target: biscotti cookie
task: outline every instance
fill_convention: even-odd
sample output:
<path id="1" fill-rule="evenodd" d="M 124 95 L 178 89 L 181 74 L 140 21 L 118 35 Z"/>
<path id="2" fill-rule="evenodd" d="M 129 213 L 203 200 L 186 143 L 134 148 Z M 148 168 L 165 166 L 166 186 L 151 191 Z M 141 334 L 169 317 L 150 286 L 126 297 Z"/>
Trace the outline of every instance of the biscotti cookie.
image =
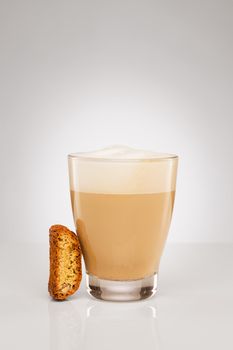
<path id="1" fill-rule="evenodd" d="M 50 251 L 50 273 L 48 287 L 49 292 L 52 297 L 57 300 L 64 300 L 70 295 L 74 294 L 79 287 L 82 278 L 81 255 L 81 249 L 79 241 L 77 235 L 66 227 L 61 225 L 52 225 L 49 231 Z"/>

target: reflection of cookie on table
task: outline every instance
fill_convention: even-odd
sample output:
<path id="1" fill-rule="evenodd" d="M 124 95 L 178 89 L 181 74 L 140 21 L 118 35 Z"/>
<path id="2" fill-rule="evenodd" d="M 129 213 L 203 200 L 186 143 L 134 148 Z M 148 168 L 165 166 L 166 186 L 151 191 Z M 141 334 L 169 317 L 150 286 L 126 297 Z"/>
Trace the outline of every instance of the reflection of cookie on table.
<path id="1" fill-rule="evenodd" d="M 52 225 L 49 231 L 50 251 L 50 274 L 48 288 L 50 294 L 54 299 L 59 300 L 64 300 L 70 295 L 74 294 L 79 287 L 81 280 L 82 276 L 81 259 L 81 249 L 79 241 L 77 235 L 71 231 L 67 227 L 60 225 Z"/>

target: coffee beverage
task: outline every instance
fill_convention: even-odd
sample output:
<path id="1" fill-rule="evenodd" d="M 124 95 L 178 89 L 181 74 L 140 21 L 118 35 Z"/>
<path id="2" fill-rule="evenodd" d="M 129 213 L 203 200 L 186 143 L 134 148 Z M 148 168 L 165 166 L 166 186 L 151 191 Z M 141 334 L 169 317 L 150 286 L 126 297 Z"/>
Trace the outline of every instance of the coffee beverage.
<path id="1" fill-rule="evenodd" d="M 159 154 L 152 152 L 135 150 L 124 146 L 115 146 L 97 152 L 73 154 L 69 155 L 70 191 L 74 220 L 80 240 L 86 268 L 87 274 L 96 280 L 119 281 L 133 281 L 138 280 L 142 281 L 157 274 L 161 256 L 168 232 L 174 204 L 177 162 L 177 157 L 169 154 Z"/>
<path id="2" fill-rule="evenodd" d="M 117 194 L 87 193 L 75 191 L 71 191 L 74 215 L 77 230 L 79 234 L 85 261 L 87 273 L 97 276 L 102 279 L 115 280 L 130 280 L 139 279 L 152 275 L 158 271 L 160 258 L 167 235 L 172 212 L 175 192 L 154 193 L 146 194 Z"/>

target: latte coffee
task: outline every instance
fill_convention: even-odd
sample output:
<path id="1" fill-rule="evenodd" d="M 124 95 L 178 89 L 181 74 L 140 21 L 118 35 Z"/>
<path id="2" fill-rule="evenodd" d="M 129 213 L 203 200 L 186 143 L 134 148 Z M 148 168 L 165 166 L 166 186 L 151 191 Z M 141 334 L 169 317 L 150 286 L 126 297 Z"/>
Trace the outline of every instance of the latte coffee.
<path id="1" fill-rule="evenodd" d="M 79 153 L 69 155 L 70 192 L 75 226 L 80 239 L 87 274 L 95 281 L 106 281 L 116 283 L 139 281 L 144 281 L 153 277 L 158 273 L 160 260 L 168 232 L 172 214 L 175 195 L 177 157 L 169 154 L 159 154 L 152 152 L 140 151 L 125 147 L 116 146 L 92 153 Z"/>

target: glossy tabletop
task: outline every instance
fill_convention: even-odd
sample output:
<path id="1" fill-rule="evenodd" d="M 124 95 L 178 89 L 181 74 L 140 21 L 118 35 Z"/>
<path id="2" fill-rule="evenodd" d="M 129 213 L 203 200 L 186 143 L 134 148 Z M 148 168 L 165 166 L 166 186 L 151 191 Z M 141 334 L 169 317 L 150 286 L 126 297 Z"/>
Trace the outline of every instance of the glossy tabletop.
<path id="1" fill-rule="evenodd" d="M 84 277 L 80 290 L 66 302 L 55 302 L 47 295 L 48 263 L 48 246 L 40 244 L 2 244 L 0 248 L 0 271 L 1 275 L 0 302 L 0 349 L 48 350 L 76 350 L 80 349 L 93 350 L 145 349 L 150 350 L 225 349 L 233 349 L 233 245 L 215 244 L 168 244 L 163 255 L 159 278 L 159 289 L 156 296 L 143 301 L 118 303 L 95 300 L 86 293 Z"/>

